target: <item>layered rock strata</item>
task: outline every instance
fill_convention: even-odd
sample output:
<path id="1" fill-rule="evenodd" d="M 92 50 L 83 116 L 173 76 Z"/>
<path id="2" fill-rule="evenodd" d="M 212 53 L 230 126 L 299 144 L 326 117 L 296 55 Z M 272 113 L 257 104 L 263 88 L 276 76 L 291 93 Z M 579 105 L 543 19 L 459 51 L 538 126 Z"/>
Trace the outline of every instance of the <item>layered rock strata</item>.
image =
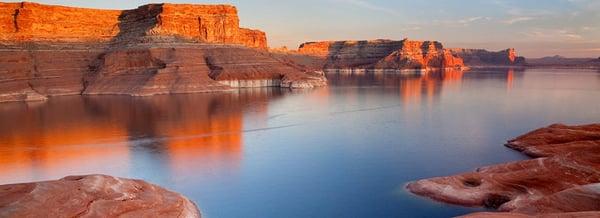
<path id="1" fill-rule="evenodd" d="M 310 42 L 300 45 L 297 53 L 318 57 L 324 59 L 323 68 L 328 69 L 427 69 L 456 68 L 482 66 L 514 66 L 524 64 L 524 58 L 517 56 L 514 49 L 509 49 L 502 51 L 492 52 L 481 49 L 446 49 L 440 42 L 434 41 L 417 41 L 405 39 L 400 41 L 386 40 L 356 41 L 336 41 Z"/>
<path id="2" fill-rule="evenodd" d="M 579 216 L 578 213 L 600 217 L 600 124 L 595 124 L 580 126 L 569 126 L 557 124 L 548 127 L 536 130 L 509 141 L 506 145 L 537 159 L 520 161 L 479 168 L 474 172 L 453 176 L 428 179 L 412 182 L 407 185 L 408 190 L 416 194 L 444 202 L 468 206 L 484 206 L 510 212 L 514 214 L 478 214 L 489 217 L 508 215 L 514 216 L 543 215 Z"/>
<path id="3" fill-rule="evenodd" d="M 302 54 L 318 56 L 326 59 L 324 66 L 325 69 L 354 69 L 358 68 L 365 69 L 429 69 L 452 68 L 459 68 L 464 66 L 460 58 L 451 54 L 448 50 L 444 49 L 441 43 L 433 41 L 414 41 L 406 39 L 401 41 L 383 40 L 361 41 L 341 41 L 311 42 L 302 44 L 297 52 Z"/>
<path id="4" fill-rule="evenodd" d="M 0 29 L 0 102 L 13 101 L 43 100 L 50 96 L 71 95 L 122 94 L 136 96 L 163 94 L 225 91 L 240 87 L 276 86 L 295 88 L 308 88 L 326 85 L 325 76 L 309 73 L 309 69 L 277 59 L 266 50 L 266 38 L 263 32 L 240 28 L 235 7 L 224 5 L 208 5 L 152 4 L 126 11 L 86 9 L 25 3 L 0 3 L 0 20 L 3 24 Z"/>
<path id="5" fill-rule="evenodd" d="M 117 40 L 141 40 L 145 37 L 159 37 L 174 36 L 202 42 L 236 44 L 265 49 L 267 48 L 265 32 L 240 28 L 237 10 L 234 6 L 226 5 L 159 4 L 149 4 L 130 10 L 104 10 L 45 5 L 27 2 L 20 3 L 0 3 L 0 40 L 11 42 L 47 41 L 76 42 L 105 42 Z"/>
<path id="6" fill-rule="evenodd" d="M 86 176 L 70 176 L 58 180 L 8 185 L 0 185 L 0 217 L 191 217 L 200 217 L 200 212 L 194 203 L 185 197 L 179 194 L 141 180 L 126 179 L 102 175 L 88 175 Z"/>
<path id="7" fill-rule="evenodd" d="M 472 49 L 454 48 L 456 49 L 451 49 L 451 53 L 455 54 L 463 59 L 465 64 L 472 67 L 476 67 L 480 66 L 484 67 L 495 66 L 521 66 L 526 65 L 525 58 L 517 55 L 514 48 L 510 48 L 505 50 L 499 51 L 489 51 L 482 49 Z"/>

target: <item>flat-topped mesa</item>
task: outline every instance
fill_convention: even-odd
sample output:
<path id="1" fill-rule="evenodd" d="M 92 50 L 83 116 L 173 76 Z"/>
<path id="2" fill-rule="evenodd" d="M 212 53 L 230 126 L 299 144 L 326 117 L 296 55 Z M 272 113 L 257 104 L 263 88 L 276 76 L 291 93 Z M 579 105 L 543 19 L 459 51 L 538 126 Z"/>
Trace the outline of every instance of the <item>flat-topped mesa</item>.
<path id="1" fill-rule="evenodd" d="M 145 41 L 149 39 L 163 39 L 175 38 L 201 42 L 245 45 L 249 47 L 267 49 L 266 35 L 262 31 L 240 28 L 237 10 L 234 6 L 226 5 L 159 4 L 149 4 L 130 10 L 105 10 L 46 5 L 26 2 L 20 3 L 0 3 L 0 41 L 13 42 L 78 42 Z"/>
<path id="2" fill-rule="evenodd" d="M 292 63 L 287 59 L 275 57 L 267 51 L 266 36 L 260 31 L 240 28 L 236 7 L 226 5 L 156 4 L 145 5 L 131 10 L 103 10 L 44 5 L 26 2 L 22 3 L 0 3 L 0 82 L 0 102 L 44 100 L 51 96 L 116 94 L 136 96 L 147 96 L 163 94 L 192 93 L 226 91 L 242 87 L 262 87 L 309 88 L 326 85 L 325 77 L 302 65 Z"/>
<path id="3" fill-rule="evenodd" d="M 453 68 L 460 68 L 464 67 L 463 63 L 461 58 L 453 54 L 448 50 L 443 48 L 442 44 L 436 41 L 415 41 L 406 39 L 399 41 L 385 40 L 358 41 L 341 41 L 311 42 L 305 43 L 300 46 L 298 52 L 302 54 L 322 57 L 327 59 L 324 68 L 333 69 L 361 68 L 366 69 L 430 69 Z"/>
<path id="4" fill-rule="evenodd" d="M 466 65 L 471 66 L 520 66 L 525 65 L 525 58 L 517 55 L 517 54 L 514 48 L 511 48 L 495 52 L 482 49 L 474 49 L 454 48 L 450 49 L 452 53 L 459 56 L 463 58 Z"/>

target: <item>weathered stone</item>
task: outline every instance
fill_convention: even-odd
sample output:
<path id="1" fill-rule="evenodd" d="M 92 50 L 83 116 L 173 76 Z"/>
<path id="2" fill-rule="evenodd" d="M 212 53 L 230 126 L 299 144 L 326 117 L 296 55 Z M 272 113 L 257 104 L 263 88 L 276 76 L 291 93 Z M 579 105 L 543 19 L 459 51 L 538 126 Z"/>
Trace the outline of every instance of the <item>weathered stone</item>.
<path id="1" fill-rule="evenodd" d="M 234 6 L 226 5 L 159 4 L 149 4 L 130 10 L 104 10 L 45 5 L 27 2 L 21 3 L 0 3 L 0 35 L 0 41 L 33 41 L 92 42 L 122 40 L 140 40 L 140 37 L 162 37 L 175 36 L 203 42 L 237 44 L 244 45 L 250 47 L 267 49 L 265 33 L 260 31 L 240 28 L 237 10 Z"/>
<path id="2" fill-rule="evenodd" d="M 322 75 L 316 80 L 308 73 L 313 70 L 277 57 L 266 51 L 266 35 L 260 31 L 240 28 L 236 7 L 220 5 L 154 4 L 141 6 L 136 9 L 123 11 L 87 9 L 57 6 L 51 6 L 25 2 L 21 3 L 0 3 L 0 22 L 8 24 L 0 27 L 0 96 L 0 102 L 11 101 L 42 100 L 50 96 L 71 95 L 122 94 L 136 96 L 145 96 L 162 94 L 207 92 L 232 90 L 232 86 L 241 87 L 271 86 L 291 83 L 306 84 L 298 87 L 310 87 L 326 85 Z"/>
<path id="3" fill-rule="evenodd" d="M 70 176 L 58 180 L 20 184 L 0 185 L 0 217 L 200 217 L 200 212 L 194 203 L 182 195 L 166 190 L 158 186 L 139 180 L 126 179 L 102 175 L 88 175 L 86 176 Z"/>
<path id="4" fill-rule="evenodd" d="M 386 40 L 356 41 L 336 41 L 310 42 L 300 45 L 297 53 L 318 57 L 325 59 L 324 68 L 333 69 L 347 69 L 351 68 L 360 69 L 427 69 L 454 68 L 484 66 L 511 66 L 522 65 L 526 62 L 523 57 L 518 57 L 514 49 L 509 49 L 497 52 L 492 52 L 481 49 L 445 49 L 440 42 L 432 41 L 416 41 L 405 39 L 400 41 Z"/>
<path id="5" fill-rule="evenodd" d="M 432 178 L 409 183 L 406 187 L 413 193 L 444 202 L 469 206 L 483 206 L 497 208 L 502 211 L 507 211 L 532 215 L 564 213 L 591 211 L 600 211 L 600 124 L 595 124 L 580 126 L 568 126 L 560 124 L 554 125 L 533 131 L 508 142 L 507 146 L 523 152 L 530 156 L 539 158 L 479 168 L 476 172 L 462 174 L 455 176 Z"/>
<path id="6" fill-rule="evenodd" d="M 510 48 L 505 50 L 495 52 L 482 49 L 470 49 L 456 48 L 454 49 L 449 49 L 452 53 L 462 58 L 467 66 L 474 67 L 481 66 L 485 67 L 494 66 L 521 66 L 525 64 L 525 58 L 523 57 L 517 56 L 516 52 L 514 48 Z"/>
<path id="7" fill-rule="evenodd" d="M 363 69 L 430 69 L 453 68 L 459 68 L 463 67 L 462 60 L 443 48 L 441 43 L 433 41 L 414 41 L 406 39 L 401 41 L 383 40 L 361 41 L 343 41 L 313 42 L 305 43 L 300 46 L 298 52 L 302 54 L 319 56 L 327 59 L 324 66 L 325 69 L 350 69 L 354 68 Z"/>

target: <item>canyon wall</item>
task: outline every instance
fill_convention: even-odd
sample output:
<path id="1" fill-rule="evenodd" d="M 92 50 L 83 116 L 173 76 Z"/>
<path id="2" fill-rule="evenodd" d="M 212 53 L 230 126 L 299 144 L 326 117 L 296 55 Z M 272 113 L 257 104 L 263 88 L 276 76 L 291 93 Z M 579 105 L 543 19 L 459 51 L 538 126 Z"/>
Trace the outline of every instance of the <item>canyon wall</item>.
<path id="1" fill-rule="evenodd" d="M 26 2 L 22 3 L 0 3 L 0 65 L 0 102 L 13 101 L 42 100 L 52 96 L 75 95 L 121 94 L 136 96 L 163 94 L 225 91 L 240 87 L 256 87 L 271 86 L 295 88 L 308 88 L 327 85 L 324 75 L 309 73 L 310 69 L 277 58 L 267 51 L 266 38 L 264 32 L 239 27 L 236 7 L 224 5 L 155 4 L 141 6 L 132 10 L 103 10 L 44 5 Z"/>
<path id="2" fill-rule="evenodd" d="M 145 37 L 159 38 L 164 37 L 178 37 L 201 42 L 239 44 L 250 47 L 267 49 L 266 35 L 262 31 L 240 28 L 237 10 L 234 6 L 224 5 L 159 4 L 149 4 L 130 10 L 104 10 L 45 5 L 34 3 L 24 2 L 22 3 L 0 3 L 0 41 L 20 42 L 29 41 L 96 42 L 139 39 Z"/>
<path id="3" fill-rule="evenodd" d="M 525 58 L 523 57 L 517 56 L 516 52 L 514 48 L 510 48 L 505 50 L 495 52 L 482 49 L 468 49 L 458 48 L 456 49 L 451 49 L 451 52 L 456 55 L 462 57 L 466 65 L 473 66 L 521 66 L 525 64 Z"/>
<path id="4" fill-rule="evenodd" d="M 400 41 L 388 40 L 352 41 L 336 41 L 310 42 L 300 45 L 297 53 L 317 57 L 325 59 L 323 67 L 327 69 L 343 69 L 352 68 L 375 69 L 425 69 L 448 68 L 458 68 L 476 66 L 512 66 L 524 63 L 524 58 L 516 56 L 514 49 L 510 49 L 497 52 L 492 52 L 480 49 L 446 49 L 440 42 L 434 41 L 417 41 L 405 39 Z"/>
<path id="5" fill-rule="evenodd" d="M 458 68 L 463 67 L 462 61 L 458 57 L 454 56 L 441 46 L 441 43 L 433 41 L 415 41 L 406 39 L 401 41 L 383 40 L 359 41 L 345 41 L 313 42 L 305 43 L 300 46 L 298 52 L 302 54 L 322 57 L 326 59 L 324 68 L 331 69 L 362 68 L 389 69 L 419 69 L 442 68 Z"/>

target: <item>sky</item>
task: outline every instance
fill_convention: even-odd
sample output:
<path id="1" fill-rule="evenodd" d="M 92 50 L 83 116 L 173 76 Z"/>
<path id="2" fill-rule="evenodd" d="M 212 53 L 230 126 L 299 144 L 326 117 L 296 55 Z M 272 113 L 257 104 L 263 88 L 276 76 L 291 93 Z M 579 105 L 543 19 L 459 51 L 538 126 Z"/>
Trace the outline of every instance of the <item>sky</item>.
<path id="1" fill-rule="evenodd" d="M 33 2 L 81 7 L 113 9 L 131 9 L 143 4 L 163 2 L 177 3 L 216 4 L 224 3 L 237 6 L 239 13 L 241 26 L 261 30 L 267 33 L 269 47 L 286 46 L 294 50 L 302 42 L 329 40 L 400 39 L 407 38 L 417 40 L 439 40 L 447 47 L 482 48 L 493 50 L 516 48 L 518 53 L 527 57 L 539 57 L 557 55 L 572 57 L 600 57 L 600 0 L 205 0 L 201 1 L 187 0 L 166 0 L 162 1 L 132 0 L 125 1 L 117 0 L 33 0 Z"/>

